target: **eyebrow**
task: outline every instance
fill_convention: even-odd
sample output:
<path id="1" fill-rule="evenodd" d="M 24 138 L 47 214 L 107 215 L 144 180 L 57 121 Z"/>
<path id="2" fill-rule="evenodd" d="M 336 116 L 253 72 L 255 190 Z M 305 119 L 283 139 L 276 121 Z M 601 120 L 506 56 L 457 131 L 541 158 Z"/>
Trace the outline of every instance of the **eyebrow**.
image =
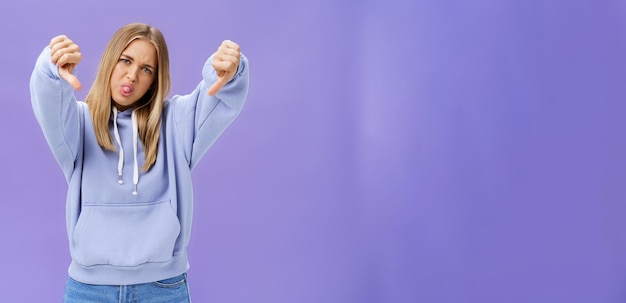
<path id="1" fill-rule="evenodd" d="M 134 61 L 134 58 L 126 54 L 122 54 L 121 56 L 131 60 L 132 61 Z M 148 64 L 144 64 L 143 66 L 150 68 L 154 70 L 156 70 L 156 68 Z"/>

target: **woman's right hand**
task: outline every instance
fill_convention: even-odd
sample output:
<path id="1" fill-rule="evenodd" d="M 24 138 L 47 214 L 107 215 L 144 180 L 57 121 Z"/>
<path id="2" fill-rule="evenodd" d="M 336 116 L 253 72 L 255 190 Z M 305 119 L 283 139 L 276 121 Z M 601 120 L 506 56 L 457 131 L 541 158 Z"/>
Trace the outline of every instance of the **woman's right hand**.
<path id="1" fill-rule="evenodd" d="M 59 70 L 59 76 L 66 81 L 76 90 L 79 90 L 83 87 L 77 77 L 72 74 L 73 70 L 82 59 L 79 46 L 76 44 L 65 35 L 60 35 L 55 37 L 50 41 L 51 57 L 52 62 L 58 66 Z"/>

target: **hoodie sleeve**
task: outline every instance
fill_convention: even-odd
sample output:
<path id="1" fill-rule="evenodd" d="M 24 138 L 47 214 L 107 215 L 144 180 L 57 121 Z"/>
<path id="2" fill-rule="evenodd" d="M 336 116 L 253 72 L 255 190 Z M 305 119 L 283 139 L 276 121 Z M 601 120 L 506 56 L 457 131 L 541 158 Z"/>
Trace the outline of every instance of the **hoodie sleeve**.
<path id="1" fill-rule="evenodd" d="M 38 58 L 30 79 L 31 102 L 35 116 L 43 132 L 45 138 L 55 158 L 61 167 L 68 181 L 75 164 L 79 142 L 79 126 L 78 107 L 73 88 L 64 80 L 60 78 L 57 66 L 51 62 L 50 48 L 46 47 Z"/>
<path id="2" fill-rule="evenodd" d="M 182 143 L 189 166 L 192 170 L 210 147 L 238 115 L 241 111 L 247 96 L 249 84 L 249 71 L 247 58 L 241 54 L 238 70 L 233 78 L 214 96 L 209 96 L 207 92 L 209 87 L 217 81 L 217 75 L 212 66 L 213 56 L 208 59 L 204 65 L 202 73 L 203 79 L 191 94 L 183 96 L 174 96 L 170 103 L 175 109 L 175 116 L 177 135 L 183 137 L 177 142 Z"/>

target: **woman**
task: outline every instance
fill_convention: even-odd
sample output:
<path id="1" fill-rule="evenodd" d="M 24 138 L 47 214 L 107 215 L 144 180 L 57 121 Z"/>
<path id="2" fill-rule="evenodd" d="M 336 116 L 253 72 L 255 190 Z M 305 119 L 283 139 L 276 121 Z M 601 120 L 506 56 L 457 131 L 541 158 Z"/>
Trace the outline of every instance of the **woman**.
<path id="1" fill-rule="evenodd" d="M 240 112 L 248 91 L 248 63 L 235 42 L 224 41 L 204 65 L 201 81 L 191 94 L 165 100 L 170 88 L 169 62 L 166 44 L 160 30 L 145 24 L 129 24 L 117 31 L 104 51 L 95 81 L 84 102 L 75 101 L 74 89 L 81 89 L 81 82 L 71 73 L 82 58 L 78 45 L 65 36 L 56 36 L 40 55 L 32 74 L 30 87 L 33 110 L 48 143 L 68 182 L 66 206 L 66 224 L 72 260 L 65 292 L 65 302 L 134 302 L 189 302 L 186 274 L 188 269 L 187 248 L 190 236 L 193 203 L 191 172 L 202 156 Z"/>

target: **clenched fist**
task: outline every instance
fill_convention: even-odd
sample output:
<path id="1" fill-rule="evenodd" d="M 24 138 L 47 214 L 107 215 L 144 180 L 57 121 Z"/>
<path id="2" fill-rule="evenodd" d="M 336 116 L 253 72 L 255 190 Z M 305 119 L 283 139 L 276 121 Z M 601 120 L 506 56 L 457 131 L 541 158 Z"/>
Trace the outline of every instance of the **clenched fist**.
<path id="1" fill-rule="evenodd" d="M 73 70 L 82 59 L 79 46 L 76 44 L 65 35 L 60 35 L 55 37 L 50 41 L 51 57 L 52 63 L 57 65 L 59 69 L 59 73 L 60 77 L 69 83 L 74 89 L 79 90 L 83 87 L 80 82 L 72 73 Z"/>
<path id="2" fill-rule="evenodd" d="M 218 79 L 208 90 L 208 94 L 212 96 L 216 94 L 225 84 L 233 78 L 238 69 L 240 58 L 240 49 L 239 45 L 229 40 L 222 41 L 222 43 L 214 54 L 213 61 L 213 68 L 215 69 Z"/>

